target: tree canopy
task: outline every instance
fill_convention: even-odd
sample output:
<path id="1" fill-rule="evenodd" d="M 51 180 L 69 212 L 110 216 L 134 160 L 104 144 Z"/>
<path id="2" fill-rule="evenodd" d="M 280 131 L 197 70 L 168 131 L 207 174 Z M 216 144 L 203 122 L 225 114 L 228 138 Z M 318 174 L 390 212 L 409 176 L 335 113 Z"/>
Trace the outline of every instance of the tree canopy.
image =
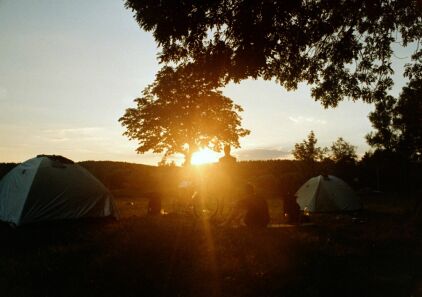
<path id="1" fill-rule="evenodd" d="M 331 159 L 336 162 L 355 161 L 357 158 L 356 150 L 356 146 L 351 145 L 351 144 L 346 141 L 341 137 L 339 137 L 331 146 L 330 150 L 331 152 Z"/>
<path id="2" fill-rule="evenodd" d="M 248 78 L 263 78 L 267 80 L 275 80 L 289 90 L 296 88 L 301 81 L 312 86 L 312 96 L 326 107 L 335 106 L 344 98 L 361 99 L 366 102 L 375 102 L 384 100 L 393 83 L 391 63 L 393 52 L 391 45 L 396 42 L 404 46 L 414 42 L 419 43 L 422 37 L 422 6 L 418 0 L 342 0 L 334 2 L 329 0 L 278 1 L 252 0 L 199 0 L 177 1 L 126 0 L 125 6 L 135 12 L 135 17 L 141 28 L 152 33 L 161 50 L 158 56 L 160 63 L 188 69 L 199 74 L 215 85 L 224 84 L 230 81 L 236 82 Z M 422 51 L 416 46 L 411 62 L 407 66 L 406 75 L 410 77 L 420 75 L 422 67 Z"/>
<path id="3" fill-rule="evenodd" d="M 303 142 L 295 144 L 294 151 L 293 149 L 292 153 L 296 160 L 299 160 L 309 162 L 321 161 L 324 157 L 327 152 L 327 148 L 321 148 L 316 145 L 318 141 L 313 131 L 311 131 L 308 136 L 307 140 L 303 140 Z"/>
<path id="4" fill-rule="evenodd" d="M 234 147 L 239 147 L 239 138 L 248 135 L 250 131 L 241 127 L 241 118 L 239 114 L 243 109 L 238 105 L 234 104 L 230 98 L 223 96 L 221 92 L 214 89 L 202 78 L 197 77 L 190 72 L 178 71 L 170 67 L 165 67 L 158 73 L 154 83 L 145 88 L 142 97 L 135 99 L 136 107 L 127 109 L 125 113 L 119 120 L 126 129 L 125 135 L 132 139 L 137 140 L 139 144 L 136 152 L 143 153 L 150 151 L 157 153 L 164 153 L 163 160 L 176 153 L 182 153 L 185 157 L 185 164 L 190 164 L 192 154 L 199 149 L 207 147 L 215 151 L 221 151 L 223 145 L 230 145 Z"/>
<path id="5" fill-rule="evenodd" d="M 369 117 L 376 131 L 367 135 L 367 140 L 369 144 L 379 149 L 384 149 L 401 153 L 412 159 L 422 159 L 422 78 L 415 78 L 408 83 L 403 89 L 398 99 L 390 96 L 386 102 L 378 103 L 374 112 L 371 113 Z"/>

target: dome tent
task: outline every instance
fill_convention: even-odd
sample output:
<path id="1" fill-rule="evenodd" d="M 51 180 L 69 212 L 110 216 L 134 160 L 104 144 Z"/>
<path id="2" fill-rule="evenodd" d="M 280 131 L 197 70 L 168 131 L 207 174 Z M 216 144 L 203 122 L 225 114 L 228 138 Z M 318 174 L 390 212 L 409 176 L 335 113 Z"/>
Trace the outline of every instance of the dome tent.
<path id="1" fill-rule="evenodd" d="M 344 181 L 337 177 L 329 175 L 330 176 L 321 176 L 314 177 L 305 182 L 296 193 L 297 202 L 302 210 L 313 212 L 327 212 L 350 211 L 360 210 L 362 206 L 358 196 L 355 193 Z"/>
<path id="2" fill-rule="evenodd" d="M 13 224 L 17 226 L 29 223 L 62 219 L 72 219 L 90 217 L 98 217 L 117 216 L 112 195 L 100 181 L 84 168 L 65 158 L 60 156 L 39 155 L 18 165 L 5 175 L 0 182 L 0 220 Z"/>

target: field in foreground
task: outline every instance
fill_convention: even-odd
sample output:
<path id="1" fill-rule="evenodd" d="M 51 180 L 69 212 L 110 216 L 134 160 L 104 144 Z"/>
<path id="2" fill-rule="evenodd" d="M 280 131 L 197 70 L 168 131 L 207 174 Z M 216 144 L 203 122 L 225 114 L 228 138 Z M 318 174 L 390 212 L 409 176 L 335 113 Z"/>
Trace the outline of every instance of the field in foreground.
<path id="1" fill-rule="evenodd" d="M 1 296 L 13 297 L 42 296 L 271 296 L 422 296 L 422 243 L 420 234 L 409 221 L 404 211 L 396 207 L 382 209 L 369 205 L 358 223 L 348 216 L 341 217 L 335 216 L 315 218 L 315 225 L 278 228 L 256 229 L 220 227 L 189 216 L 171 214 L 159 217 L 146 217 L 142 202 L 119 199 L 118 204 L 123 217 L 118 221 L 88 221 L 52 223 L 15 229 L 0 224 L 0 280 Z"/>

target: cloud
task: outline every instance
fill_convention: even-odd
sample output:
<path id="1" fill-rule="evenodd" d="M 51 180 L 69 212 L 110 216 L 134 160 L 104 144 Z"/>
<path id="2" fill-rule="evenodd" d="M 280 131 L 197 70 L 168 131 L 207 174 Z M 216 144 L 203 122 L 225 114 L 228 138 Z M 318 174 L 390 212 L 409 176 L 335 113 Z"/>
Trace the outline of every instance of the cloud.
<path id="1" fill-rule="evenodd" d="M 44 132 L 51 133 L 55 133 L 64 134 L 68 133 L 75 134 L 81 134 L 83 135 L 95 133 L 103 129 L 104 128 L 98 127 L 81 127 L 79 128 L 70 128 L 54 129 L 50 129 L 44 130 Z"/>
<path id="2" fill-rule="evenodd" d="M 327 121 L 313 118 L 314 117 L 308 117 L 298 116 L 296 117 L 290 116 L 289 119 L 290 120 L 295 123 L 311 123 L 320 124 L 324 125 L 327 124 Z"/>
<path id="3" fill-rule="evenodd" d="M 51 129 L 43 130 L 44 136 L 46 138 L 50 141 L 55 142 L 77 141 L 86 140 L 95 141 L 104 140 L 104 137 L 100 135 L 104 133 L 104 129 L 100 127 L 82 127 L 78 128 L 71 128 L 55 129 Z"/>
<path id="4" fill-rule="evenodd" d="M 287 152 L 279 149 L 250 149 L 248 150 L 241 150 L 237 152 L 236 153 L 237 156 L 239 160 L 243 161 L 250 160 L 262 160 L 281 159 L 285 159 L 289 157 L 291 152 Z"/>

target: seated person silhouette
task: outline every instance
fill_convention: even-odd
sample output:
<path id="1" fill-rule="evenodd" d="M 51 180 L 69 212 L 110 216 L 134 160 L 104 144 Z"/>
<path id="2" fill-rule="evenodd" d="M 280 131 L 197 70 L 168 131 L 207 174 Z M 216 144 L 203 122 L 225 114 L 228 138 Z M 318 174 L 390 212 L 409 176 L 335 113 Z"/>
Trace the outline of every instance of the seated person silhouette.
<path id="1" fill-rule="evenodd" d="M 161 198 L 160 194 L 156 192 L 153 192 L 149 194 L 148 208 L 147 213 L 150 215 L 157 215 L 161 214 Z"/>
<path id="2" fill-rule="evenodd" d="M 286 219 L 286 223 L 291 224 L 300 224 L 301 222 L 301 214 L 300 207 L 297 202 L 296 200 L 296 196 L 293 194 L 289 193 L 284 197 L 283 201 L 284 215 Z"/>
<path id="3" fill-rule="evenodd" d="M 225 225 L 231 224 L 236 225 L 244 224 L 249 227 L 266 227 L 270 220 L 269 212 L 268 207 L 266 200 L 256 195 L 254 189 L 254 187 L 249 183 L 244 186 L 244 197 L 237 202 L 232 212 L 227 220 L 224 224 Z"/>

